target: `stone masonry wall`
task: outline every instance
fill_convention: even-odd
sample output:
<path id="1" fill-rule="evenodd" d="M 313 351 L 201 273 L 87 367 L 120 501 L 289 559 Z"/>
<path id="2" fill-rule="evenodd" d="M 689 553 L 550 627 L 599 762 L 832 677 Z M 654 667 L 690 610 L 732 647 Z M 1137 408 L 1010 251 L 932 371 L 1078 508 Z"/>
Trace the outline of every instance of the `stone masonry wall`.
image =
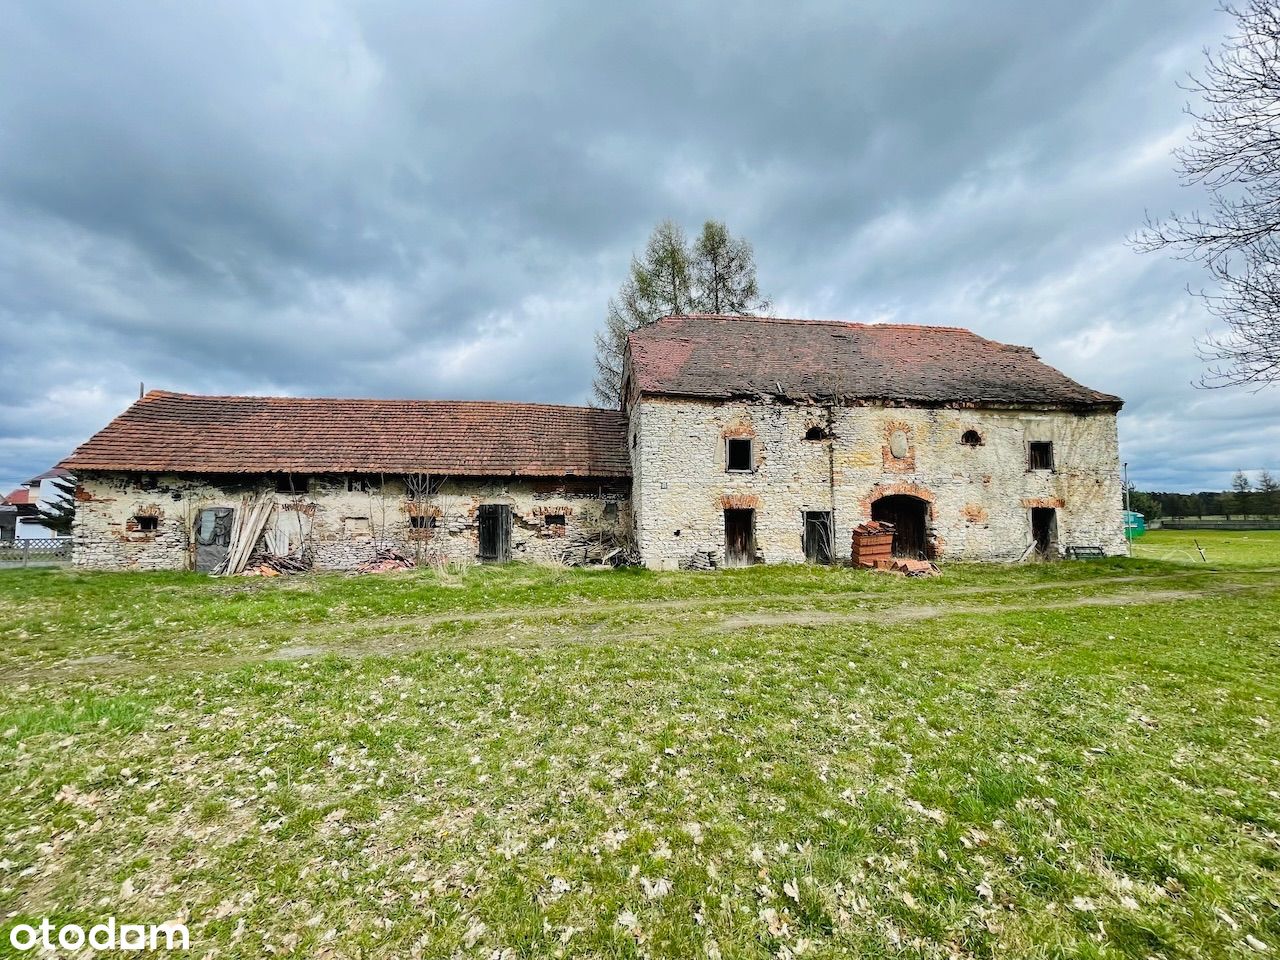
<path id="1" fill-rule="evenodd" d="M 356 478 L 353 484 L 344 475 L 313 477 L 305 494 L 275 493 L 274 479 L 91 473 L 81 477 L 73 536 L 73 563 L 89 569 L 191 569 L 193 565 L 192 529 L 199 511 L 207 507 L 241 508 L 242 498 L 266 493 L 278 504 L 271 523 L 295 547 L 306 542 L 318 569 L 346 569 L 389 546 L 422 560 L 437 558 L 474 561 L 478 552 L 477 507 L 483 503 L 505 503 L 512 506 L 512 556 L 514 560 L 553 561 L 602 537 L 616 541 L 630 537 L 629 489 L 626 481 L 461 478 L 445 480 L 438 492 L 419 500 L 411 500 L 401 479 Z M 147 529 L 146 517 L 155 517 L 155 531 Z M 563 526 L 547 520 L 564 516 Z M 412 516 L 424 517 L 415 528 Z"/>
<path id="2" fill-rule="evenodd" d="M 1056 507 L 1059 545 L 1101 545 L 1108 555 L 1124 553 L 1121 480 L 1115 414 L 1004 410 L 931 409 L 861 406 L 832 408 L 759 402 L 716 403 L 645 397 L 631 408 L 631 422 L 639 441 L 632 449 L 637 544 L 647 566 L 671 569 L 703 550 L 723 559 L 725 507 L 754 508 L 757 550 L 765 562 L 803 562 L 802 511 L 833 511 L 836 557 L 849 558 L 851 528 L 870 517 L 872 501 L 895 492 L 911 494 L 930 502 L 928 528 L 939 559 L 1018 560 L 1032 542 L 1031 507 Z M 753 439 L 754 470 L 749 473 L 725 472 L 726 436 Z M 1027 442 L 1049 440 L 1055 445 L 1053 471 L 1028 470 Z M 829 430 L 830 440 L 805 440 L 810 426 Z M 966 445 L 960 438 L 969 429 L 982 438 L 979 446 Z"/>

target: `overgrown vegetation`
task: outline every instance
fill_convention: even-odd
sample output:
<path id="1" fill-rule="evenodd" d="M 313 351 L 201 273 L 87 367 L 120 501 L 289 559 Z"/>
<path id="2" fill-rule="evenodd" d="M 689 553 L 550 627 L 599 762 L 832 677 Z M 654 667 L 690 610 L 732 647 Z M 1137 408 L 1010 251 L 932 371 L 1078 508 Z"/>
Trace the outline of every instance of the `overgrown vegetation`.
<path id="1" fill-rule="evenodd" d="M 1181 555 L 1177 538 L 1158 531 L 1139 541 L 1146 559 L 1004 567 L 950 565 L 941 580 L 915 581 L 840 569 L 758 568 L 701 575 L 484 567 L 448 579 L 429 574 L 212 580 L 184 574 L 90 575 L 42 570 L 0 572 L 5 684 L 0 697 L 0 907 L 9 923 L 48 915 L 59 922 L 187 920 L 195 957 L 632 956 L 673 957 L 849 956 L 1219 956 L 1280 949 L 1279 652 L 1280 534 L 1199 535 L 1211 562 Z"/>

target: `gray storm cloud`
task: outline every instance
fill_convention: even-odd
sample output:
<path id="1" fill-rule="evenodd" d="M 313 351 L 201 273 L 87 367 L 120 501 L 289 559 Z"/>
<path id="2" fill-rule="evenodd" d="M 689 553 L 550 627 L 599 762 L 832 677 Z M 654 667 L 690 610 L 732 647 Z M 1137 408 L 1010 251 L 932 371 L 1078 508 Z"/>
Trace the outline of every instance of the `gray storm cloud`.
<path id="1" fill-rule="evenodd" d="M 1184 287 L 1202 282 L 1194 266 L 1133 253 L 1123 242 L 1145 213 L 1193 207 L 1196 195 L 1177 186 L 1170 153 L 1187 131 L 1178 81 L 1231 24 L 1202 1 L 1117 4 L 648 4 L 634 10 L 579 3 L 489 4 L 425 11 L 422 4 L 9 4 L 0 9 L 0 394 L 0 485 L 7 487 L 53 464 L 148 386 L 194 391 L 586 401 L 594 331 L 630 257 L 657 220 L 721 218 L 755 243 L 761 283 L 782 315 L 965 325 L 988 337 L 1033 345 L 1045 359 L 1087 384 L 1126 397 L 1121 436 L 1134 479 L 1145 488 L 1224 487 L 1234 469 L 1280 468 L 1280 393 L 1197 392 L 1193 340 L 1210 322 Z"/>

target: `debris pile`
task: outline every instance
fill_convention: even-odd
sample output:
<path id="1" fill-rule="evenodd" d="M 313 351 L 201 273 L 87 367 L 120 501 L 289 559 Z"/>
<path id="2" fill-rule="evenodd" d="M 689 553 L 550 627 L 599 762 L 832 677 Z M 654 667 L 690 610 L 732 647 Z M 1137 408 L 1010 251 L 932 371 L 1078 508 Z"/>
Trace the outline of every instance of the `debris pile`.
<path id="1" fill-rule="evenodd" d="M 690 556 L 680 561 L 679 565 L 681 569 L 690 570 L 711 570 L 717 567 L 717 558 L 715 552 L 698 550 L 693 552 Z"/>
<path id="2" fill-rule="evenodd" d="M 904 558 L 899 557 L 875 562 L 874 569 L 883 570 L 904 574 L 910 577 L 928 577 L 941 575 L 941 570 L 929 560 Z"/>
<path id="3" fill-rule="evenodd" d="M 295 574 L 307 572 L 312 567 L 309 559 L 304 556 L 280 555 L 267 553 L 254 555 L 240 575 L 249 576 L 263 576 L 272 577 L 284 574 Z"/>
<path id="4" fill-rule="evenodd" d="M 853 565 L 872 569 L 898 573 L 913 577 L 939 576 L 941 571 L 929 560 L 894 556 L 893 546 L 896 529 L 893 523 L 871 520 L 858 525 L 852 532 L 851 552 Z"/>
<path id="5" fill-rule="evenodd" d="M 393 548 L 385 548 L 377 552 L 370 558 L 358 563 L 352 568 L 355 573 L 382 573 L 413 569 L 417 566 L 415 561 L 401 552 Z"/>
<path id="6" fill-rule="evenodd" d="M 242 499 L 240 508 L 234 512 L 227 555 L 215 571 L 215 575 L 239 574 L 244 570 L 260 539 L 275 505 L 274 500 L 263 496 L 252 498 L 247 496 Z"/>
<path id="7" fill-rule="evenodd" d="M 559 557 L 559 562 L 571 567 L 590 566 L 608 566 L 617 567 L 638 565 L 640 560 L 638 551 L 632 543 L 620 540 L 607 532 L 599 532 L 580 539 L 577 543 L 565 549 Z"/>

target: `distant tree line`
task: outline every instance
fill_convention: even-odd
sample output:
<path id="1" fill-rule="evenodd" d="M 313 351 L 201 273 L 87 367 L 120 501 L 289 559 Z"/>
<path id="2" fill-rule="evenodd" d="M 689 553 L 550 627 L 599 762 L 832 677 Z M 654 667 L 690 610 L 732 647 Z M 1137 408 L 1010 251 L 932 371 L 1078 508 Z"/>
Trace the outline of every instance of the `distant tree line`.
<path id="1" fill-rule="evenodd" d="M 1165 517 L 1246 516 L 1280 516 L 1280 486 L 1268 471 L 1263 470 L 1255 484 L 1241 471 L 1236 472 L 1230 490 L 1190 493 L 1146 492 L 1130 488 L 1130 508 L 1150 519 Z"/>

